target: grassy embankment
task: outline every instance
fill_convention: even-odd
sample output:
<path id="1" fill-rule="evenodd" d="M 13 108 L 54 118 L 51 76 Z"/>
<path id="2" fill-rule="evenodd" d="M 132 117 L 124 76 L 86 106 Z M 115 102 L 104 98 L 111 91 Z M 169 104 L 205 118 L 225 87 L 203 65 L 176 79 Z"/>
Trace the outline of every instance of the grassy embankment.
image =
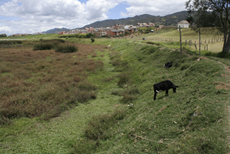
<path id="1" fill-rule="evenodd" d="M 204 57 L 201 61 L 197 62 L 199 56 L 195 55 L 181 54 L 176 50 L 172 49 L 168 49 L 161 46 L 142 46 L 138 43 L 129 43 L 123 40 L 111 41 L 117 44 L 113 44 L 114 50 L 119 51 L 120 59 L 123 63 L 127 63 L 133 73 L 130 77 L 129 81 L 132 85 L 136 85 L 140 94 L 137 100 L 129 99 L 135 104 L 132 113 L 129 113 L 124 120 L 120 121 L 116 127 L 109 130 L 110 136 L 106 139 L 98 140 L 95 145 L 99 147 L 97 150 L 98 153 L 151 153 L 155 152 L 166 153 L 226 153 L 227 149 L 226 136 L 226 132 L 228 128 L 227 123 L 227 107 L 229 99 L 229 73 L 225 71 L 225 66 L 217 61 L 221 61 L 229 66 L 229 64 L 226 59 L 215 58 L 215 61 Z M 156 101 L 152 100 L 153 94 L 152 85 L 165 79 L 169 79 L 179 86 L 177 93 L 173 94 L 171 89 L 169 93 L 169 97 L 165 97 L 162 92 Z M 174 67 L 168 70 L 162 68 L 163 64 L 169 61 L 173 61 Z M 76 145 L 76 151 L 80 147 Z M 126 65 L 123 69 L 127 69 Z"/>
<path id="2" fill-rule="evenodd" d="M 1 131 L 4 137 L 1 139 L 2 153 L 14 153 L 15 151 L 27 153 L 66 153 L 70 152 L 75 153 L 183 153 L 226 153 L 227 149 L 226 137 L 227 119 L 227 114 L 226 109 L 229 97 L 229 77 L 226 73 L 223 64 L 217 62 L 217 60 L 229 65 L 228 60 L 213 57 L 212 60 L 205 58 L 197 62 L 198 55 L 180 54 L 177 50 L 169 49 L 162 46 L 148 45 L 126 39 L 96 39 L 95 43 L 107 45 L 111 45 L 112 51 L 108 58 L 108 51 L 103 53 L 99 52 L 90 57 L 104 62 L 104 69 L 96 72 L 88 76 L 88 80 L 97 85 L 97 98 L 91 101 L 87 104 L 80 105 L 68 112 L 64 112 L 60 117 L 52 119 L 50 122 L 40 122 L 35 119 L 31 120 L 27 118 L 17 119 L 9 126 L 2 126 Z M 168 97 L 164 96 L 164 91 L 157 96 L 157 100 L 153 102 L 153 93 L 152 84 L 167 79 L 172 80 L 174 84 L 179 86 L 177 93 L 173 93 L 170 89 Z M 163 64 L 172 60 L 175 66 L 167 70 L 163 68 Z M 120 109 L 115 110 L 117 105 Z"/>

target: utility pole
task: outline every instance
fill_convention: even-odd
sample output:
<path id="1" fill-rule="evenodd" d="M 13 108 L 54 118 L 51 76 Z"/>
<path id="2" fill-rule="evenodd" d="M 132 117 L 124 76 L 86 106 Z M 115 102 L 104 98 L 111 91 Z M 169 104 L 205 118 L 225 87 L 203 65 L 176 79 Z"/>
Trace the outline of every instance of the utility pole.
<path id="1" fill-rule="evenodd" d="M 180 39 L 180 51 L 182 55 L 182 42 L 181 31 L 181 27 L 179 26 Z"/>
<path id="2" fill-rule="evenodd" d="M 199 31 L 199 56 L 201 53 L 200 54 L 201 51 L 201 37 L 200 28 Z"/>

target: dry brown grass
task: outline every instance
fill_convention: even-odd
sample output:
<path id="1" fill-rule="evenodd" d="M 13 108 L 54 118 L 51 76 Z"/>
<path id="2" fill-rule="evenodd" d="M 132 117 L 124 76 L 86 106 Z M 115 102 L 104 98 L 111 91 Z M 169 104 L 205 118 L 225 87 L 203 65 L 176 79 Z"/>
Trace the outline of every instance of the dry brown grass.
<path id="1" fill-rule="evenodd" d="M 91 99 L 96 99 L 96 86 L 95 86 L 87 81 L 87 76 L 88 72 L 94 72 L 103 68 L 103 64 L 102 62 L 87 58 L 88 55 L 96 55 L 96 50 L 104 51 L 104 46 L 96 45 L 87 45 L 81 44 L 67 43 L 78 47 L 78 52 L 74 53 L 57 53 L 53 50 L 39 50 L 33 51 L 32 47 L 6 48 L 4 49 L 4 53 L 1 53 L 0 62 L 0 115 L 5 118 L 12 118 L 25 116 L 30 117 L 39 116 L 43 119 L 48 119 L 52 117 L 57 116 L 63 111 L 73 105 L 76 105 L 78 102 L 83 103 Z"/>

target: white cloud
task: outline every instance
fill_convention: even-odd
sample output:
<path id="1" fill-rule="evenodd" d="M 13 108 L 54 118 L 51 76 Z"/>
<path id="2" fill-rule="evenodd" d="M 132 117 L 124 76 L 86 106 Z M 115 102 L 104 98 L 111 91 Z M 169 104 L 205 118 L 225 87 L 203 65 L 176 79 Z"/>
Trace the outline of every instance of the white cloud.
<path id="1" fill-rule="evenodd" d="M 117 2 L 113 2 L 106 0 L 89 0 L 88 2 L 87 0 L 86 7 L 86 15 L 87 19 L 91 20 L 94 19 L 103 20 L 101 19 L 106 19 L 109 17 L 106 15 L 108 12 L 108 10 L 113 8 L 117 5 L 119 4 Z"/>
<path id="2" fill-rule="evenodd" d="M 0 34 L 4 34 L 9 33 L 11 32 L 10 28 L 7 26 L 1 26 L 0 24 Z"/>
<path id="3" fill-rule="evenodd" d="M 131 17 L 136 15 L 147 14 L 153 15 L 157 16 L 158 15 L 162 16 L 174 13 L 180 11 L 185 10 L 185 4 L 187 0 L 179 0 L 175 1 L 169 0 L 150 0 L 152 1 L 140 0 L 136 1 L 132 0 L 127 0 L 127 3 L 131 6 L 127 8 L 126 9 L 127 13 L 121 12 L 121 16 L 126 17 Z"/>
<path id="4" fill-rule="evenodd" d="M 82 27 L 95 21 L 108 19 L 108 12 L 119 4 L 124 3 L 130 7 L 126 7 L 126 12 L 117 12 L 122 17 L 131 17 L 137 15 L 145 14 L 158 15 L 165 15 L 179 11 L 184 10 L 186 0 L 179 0 L 175 1 L 165 0 L 157 1 L 159 0 L 150 0 L 152 1 L 140 0 L 137 1 L 133 0 L 89 0 L 84 3 L 79 0 L 9 0 L 7 1 L 2 1 L 0 4 L 0 33 L 5 33 L 9 34 L 18 33 L 28 33 L 41 32 L 53 28 L 62 28 L 60 27 L 73 28 Z"/>

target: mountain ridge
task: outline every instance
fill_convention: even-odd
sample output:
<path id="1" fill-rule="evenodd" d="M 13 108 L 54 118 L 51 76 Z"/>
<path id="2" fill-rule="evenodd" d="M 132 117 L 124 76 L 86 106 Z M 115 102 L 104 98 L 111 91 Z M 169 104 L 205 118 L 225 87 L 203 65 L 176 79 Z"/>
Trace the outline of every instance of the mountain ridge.
<path id="1" fill-rule="evenodd" d="M 182 11 L 174 13 L 164 16 L 157 16 L 146 14 L 141 15 L 137 15 L 133 17 L 124 18 L 118 19 L 109 19 L 101 21 L 97 21 L 91 24 L 86 25 L 81 28 L 92 27 L 96 28 L 103 27 L 107 27 L 112 26 L 115 24 L 131 25 L 135 25 L 139 22 L 140 23 L 147 23 L 152 22 L 156 24 L 157 25 L 174 26 L 176 26 L 179 21 L 184 20 L 189 16 L 188 12 L 186 11 Z"/>
<path id="2" fill-rule="evenodd" d="M 110 27 L 114 25 L 120 24 L 121 25 L 135 25 L 138 23 L 151 23 L 149 22 L 155 23 L 156 26 L 160 25 L 171 26 L 176 26 L 178 22 L 179 22 L 182 20 L 186 20 L 186 19 L 189 15 L 187 11 L 179 11 L 181 12 L 177 12 L 164 16 L 157 16 L 146 14 L 141 15 L 137 15 L 133 17 L 130 17 L 118 19 L 109 19 L 101 21 L 97 21 L 93 23 L 86 25 L 80 28 L 73 28 L 76 29 L 83 29 L 89 27 L 99 28 L 102 27 Z M 58 33 L 62 31 L 67 31 L 72 29 L 62 28 L 55 28 L 44 32 L 48 34 L 54 33 Z"/>

